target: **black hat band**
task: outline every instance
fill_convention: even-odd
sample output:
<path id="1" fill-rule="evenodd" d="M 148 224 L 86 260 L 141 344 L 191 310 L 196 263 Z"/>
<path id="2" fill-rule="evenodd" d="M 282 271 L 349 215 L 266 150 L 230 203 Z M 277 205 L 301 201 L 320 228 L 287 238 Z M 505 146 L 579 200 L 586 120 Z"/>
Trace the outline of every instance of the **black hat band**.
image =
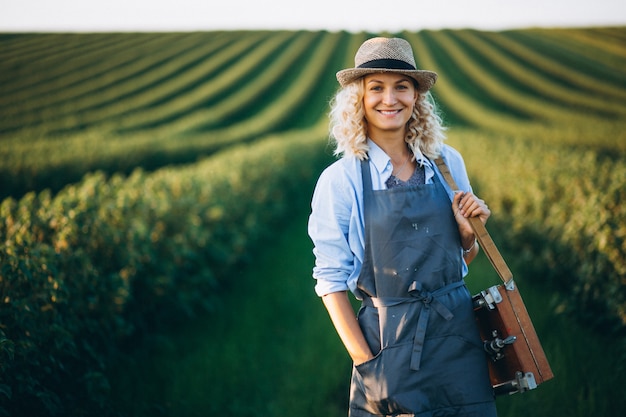
<path id="1" fill-rule="evenodd" d="M 357 68 L 384 69 L 409 70 L 417 70 L 414 66 L 404 61 L 393 59 L 379 59 L 375 60 L 369 61 L 358 66 Z"/>

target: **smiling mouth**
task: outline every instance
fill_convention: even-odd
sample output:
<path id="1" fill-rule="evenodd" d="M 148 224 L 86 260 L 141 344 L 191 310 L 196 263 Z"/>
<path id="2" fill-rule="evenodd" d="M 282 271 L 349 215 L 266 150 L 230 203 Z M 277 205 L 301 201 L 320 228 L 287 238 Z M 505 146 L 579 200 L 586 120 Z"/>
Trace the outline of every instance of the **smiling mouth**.
<path id="1" fill-rule="evenodd" d="M 377 111 L 384 115 L 394 115 L 399 113 L 403 110 L 379 110 Z"/>

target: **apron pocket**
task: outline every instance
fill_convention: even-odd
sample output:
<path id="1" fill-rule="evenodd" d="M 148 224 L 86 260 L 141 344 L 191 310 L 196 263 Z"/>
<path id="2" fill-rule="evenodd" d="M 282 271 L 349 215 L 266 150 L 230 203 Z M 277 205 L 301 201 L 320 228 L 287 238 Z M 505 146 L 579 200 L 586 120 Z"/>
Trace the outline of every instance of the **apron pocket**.
<path id="1" fill-rule="evenodd" d="M 407 401 L 411 401 L 410 397 L 414 397 L 416 393 L 407 391 L 405 376 L 407 372 L 411 372 L 408 366 L 412 349 L 412 344 L 402 344 L 383 349 L 372 359 L 355 367 L 353 374 L 353 398 L 351 402 L 353 407 L 361 408 L 373 414 L 384 415 L 413 413 L 407 405 Z"/>

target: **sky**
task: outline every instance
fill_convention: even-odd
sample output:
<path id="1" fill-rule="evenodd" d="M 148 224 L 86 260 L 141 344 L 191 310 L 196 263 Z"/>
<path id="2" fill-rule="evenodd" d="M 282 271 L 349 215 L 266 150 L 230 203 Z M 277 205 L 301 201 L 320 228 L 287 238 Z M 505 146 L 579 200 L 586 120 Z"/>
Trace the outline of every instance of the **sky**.
<path id="1" fill-rule="evenodd" d="M 498 30 L 514 28 L 547 27 L 626 26 L 626 0 L 391 0 L 308 0 L 152 0 L 0 0 L 0 32 L 47 32 L 210 31 L 214 30 L 263 29 L 273 30 L 284 29 L 369 31 L 373 32 L 449 28 L 472 28 L 488 30 Z"/>

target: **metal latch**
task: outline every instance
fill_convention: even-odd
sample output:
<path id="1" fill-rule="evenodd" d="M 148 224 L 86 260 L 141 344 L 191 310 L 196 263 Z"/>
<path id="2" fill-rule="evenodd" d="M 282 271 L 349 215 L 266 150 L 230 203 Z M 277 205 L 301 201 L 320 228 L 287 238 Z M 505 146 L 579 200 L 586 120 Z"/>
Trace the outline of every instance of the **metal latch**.
<path id="1" fill-rule="evenodd" d="M 519 371 L 515 375 L 515 379 L 498 385 L 493 387 L 496 395 L 507 394 L 521 393 L 537 388 L 536 381 L 532 372 L 523 373 Z"/>
<path id="2" fill-rule="evenodd" d="M 482 291 L 475 297 L 474 302 L 474 309 L 486 307 L 491 310 L 493 310 L 496 308 L 496 304 L 502 302 L 502 297 L 498 289 L 498 286 L 492 286 L 487 289 Z"/>

